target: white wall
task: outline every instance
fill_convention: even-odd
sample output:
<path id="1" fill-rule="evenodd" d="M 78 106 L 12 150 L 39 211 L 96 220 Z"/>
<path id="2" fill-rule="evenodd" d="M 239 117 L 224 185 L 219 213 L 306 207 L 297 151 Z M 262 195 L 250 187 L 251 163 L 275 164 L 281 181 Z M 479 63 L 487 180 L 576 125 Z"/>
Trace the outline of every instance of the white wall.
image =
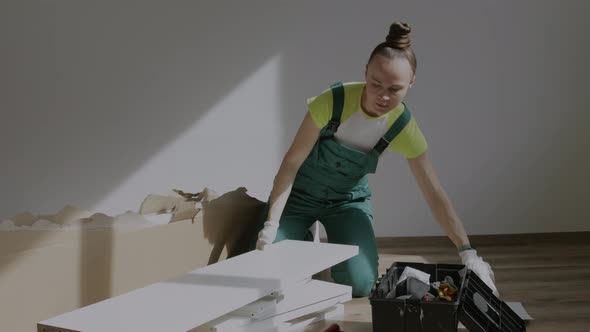
<path id="1" fill-rule="evenodd" d="M 413 26 L 412 42 L 418 57 L 418 81 L 406 100 L 428 140 L 435 167 L 469 233 L 478 234 L 590 230 L 589 132 L 583 129 L 590 120 L 588 87 L 590 48 L 588 40 L 590 4 L 585 1 L 499 1 L 492 3 L 453 1 L 394 2 L 390 1 L 324 1 L 292 2 L 271 0 L 246 2 L 212 1 L 116 1 L 96 2 L 58 1 L 9 1 L 0 3 L 0 156 L 0 219 L 25 210 L 50 214 L 69 202 L 90 210 L 113 213 L 136 208 L 147 193 L 166 193 L 172 188 L 199 190 L 208 185 L 220 194 L 244 185 L 253 196 L 265 201 L 283 155 L 305 113 L 305 99 L 322 91 L 334 81 L 362 80 L 365 62 L 372 48 L 383 39 L 392 20 L 405 20 Z M 441 235 L 402 157 L 390 154 L 383 156 L 377 175 L 372 179 L 377 236 Z"/>

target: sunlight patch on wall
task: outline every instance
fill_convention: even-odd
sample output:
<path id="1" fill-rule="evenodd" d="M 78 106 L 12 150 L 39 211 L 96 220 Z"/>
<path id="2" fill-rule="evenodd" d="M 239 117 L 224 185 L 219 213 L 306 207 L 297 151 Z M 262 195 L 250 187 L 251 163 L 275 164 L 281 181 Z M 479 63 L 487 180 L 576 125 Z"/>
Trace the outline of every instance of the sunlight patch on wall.
<path id="1" fill-rule="evenodd" d="M 153 193 L 167 194 L 172 188 L 197 191 L 207 186 L 221 194 L 241 186 L 247 187 L 249 194 L 265 201 L 272 187 L 272 182 L 284 153 L 281 146 L 283 126 L 281 122 L 281 59 L 278 55 L 271 58 L 248 78 L 236 84 L 220 101 L 204 113 L 198 104 L 193 105 L 194 109 L 203 114 L 197 122 L 173 141 L 164 146 L 98 204 L 92 209 L 104 211 L 119 211 L 136 208 L 146 194 Z M 185 100 L 192 100 L 189 95 Z"/>

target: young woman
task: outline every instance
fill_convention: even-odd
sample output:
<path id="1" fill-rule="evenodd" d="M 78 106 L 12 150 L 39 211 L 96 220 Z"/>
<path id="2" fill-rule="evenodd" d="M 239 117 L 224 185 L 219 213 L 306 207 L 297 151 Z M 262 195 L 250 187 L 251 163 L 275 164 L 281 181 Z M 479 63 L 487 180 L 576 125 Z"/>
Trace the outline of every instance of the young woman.
<path id="1" fill-rule="evenodd" d="M 378 257 L 372 221 L 371 194 L 366 175 L 375 172 L 379 157 L 383 152 L 391 151 L 403 154 L 435 218 L 457 248 L 464 264 L 470 268 L 498 294 L 493 279 L 493 273 L 489 265 L 480 258 L 471 246 L 463 225 L 439 181 L 427 153 L 427 143 L 416 122 L 402 101 L 415 80 L 416 58 L 410 44 L 410 28 L 406 23 L 397 22 L 392 24 L 385 41 L 376 46 L 369 58 L 365 72 L 365 82 L 357 83 L 336 84 L 308 102 L 309 109 L 278 171 L 264 216 L 261 220 L 256 247 L 262 250 L 273 243 L 286 239 L 303 240 L 309 227 L 318 219 L 324 226 L 330 243 L 359 245 L 359 255 L 333 267 L 332 276 L 335 282 L 352 286 L 354 296 L 367 296 L 377 279 Z"/>

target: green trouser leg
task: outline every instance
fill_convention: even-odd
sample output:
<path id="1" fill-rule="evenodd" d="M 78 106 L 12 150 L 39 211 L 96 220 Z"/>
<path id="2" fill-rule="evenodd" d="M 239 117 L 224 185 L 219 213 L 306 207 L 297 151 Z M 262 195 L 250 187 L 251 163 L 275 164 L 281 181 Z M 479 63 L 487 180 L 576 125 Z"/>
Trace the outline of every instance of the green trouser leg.
<path id="1" fill-rule="evenodd" d="M 328 207 L 323 212 L 320 219 L 326 230 L 329 242 L 338 244 L 355 245 L 359 247 L 359 254 L 347 260 L 332 267 L 331 271 L 333 280 L 338 283 L 352 286 L 352 296 L 357 297 L 368 296 L 376 281 L 378 274 L 378 255 L 372 221 L 372 216 L 370 203 L 369 199 L 362 199 L 357 201 L 347 202 Z"/>
<path id="2" fill-rule="evenodd" d="M 378 257 L 373 227 L 370 200 L 365 198 L 353 201 L 344 201 L 339 203 L 326 205 L 325 202 L 317 200 L 312 197 L 292 192 L 288 200 L 280 220 L 275 243 L 285 239 L 298 240 L 304 240 L 307 230 L 318 218 L 325 227 L 329 243 L 355 245 L 359 247 L 358 255 L 332 267 L 332 277 L 336 283 L 352 286 L 353 297 L 368 296 L 377 279 Z M 258 231 L 262 229 L 268 211 L 265 211 L 259 222 Z M 255 249 L 255 240 L 251 247 Z"/>

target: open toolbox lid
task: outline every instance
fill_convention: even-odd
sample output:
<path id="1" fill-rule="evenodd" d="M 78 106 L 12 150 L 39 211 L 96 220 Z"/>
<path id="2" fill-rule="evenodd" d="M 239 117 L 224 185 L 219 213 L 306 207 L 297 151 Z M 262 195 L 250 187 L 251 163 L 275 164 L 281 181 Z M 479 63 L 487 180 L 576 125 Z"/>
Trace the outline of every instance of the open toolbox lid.
<path id="1" fill-rule="evenodd" d="M 195 270 L 182 276 L 161 282 L 114 297 L 49 319 L 38 324 L 38 331 L 61 331 L 65 330 L 84 331 L 108 331 L 112 332 L 135 331 L 187 331 L 199 326 L 270 294 L 279 291 L 358 254 L 358 246 L 287 240 L 275 244 L 265 251 L 256 250 Z"/>
<path id="2" fill-rule="evenodd" d="M 525 321 L 518 316 L 505 302 L 497 298 L 489 287 L 471 270 L 467 270 L 465 275 L 460 297 L 460 306 L 458 314 L 459 321 L 471 332 L 517 332 L 526 331 Z"/>

